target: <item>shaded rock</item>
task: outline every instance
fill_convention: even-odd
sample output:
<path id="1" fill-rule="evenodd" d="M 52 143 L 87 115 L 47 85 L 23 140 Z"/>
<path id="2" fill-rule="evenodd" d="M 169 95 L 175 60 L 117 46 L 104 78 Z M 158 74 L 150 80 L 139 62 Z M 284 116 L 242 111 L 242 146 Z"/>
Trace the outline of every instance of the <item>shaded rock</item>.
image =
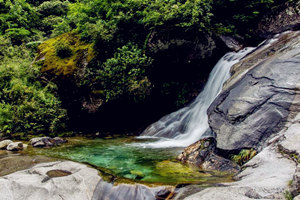
<path id="1" fill-rule="evenodd" d="M 11 143 L 7 146 L 7 150 L 10 151 L 16 151 L 23 150 L 23 143 L 21 142 L 14 142 L 12 143 Z"/>
<path id="2" fill-rule="evenodd" d="M 0 142 L 0 149 L 6 149 L 9 144 L 13 142 L 14 141 L 8 140 L 4 140 Z"/>
<path id="3" fill-rule="evenodd" d="M 36 137 L 38 138 L 33 138 L 30 140 L 30 144 L 34 147 L 41 147 L 39 148 L 51 147 L 55 146 L 60 145 L 67 142 L 67 140 L 57 137 L 53 138 L 47 137 Z"/>
<path id="4" fill-rule="evenodd" d="M 184 149 L 184 153 L 183 151 L 182 154 L 179 155 L 177 159 L 184 163 L 191 164 L 195 165 L 200 167 L 203 163 L 208 155 L 209 154 L 212 152 L 214 152 L 216 147 L 216 140 L 212 137 L 208 137 L 210 138 L 204 138 L 193 144 Z"/>
<path id="5" fill-rule="evenodd" d="M 156 199 L 159 200 L 163 200 L 168 198 L 172 193 L 173 192 L 169 189 L 164 189 L 166 190 L 161 190 L 156 193 Z"/>
<path id="6" fill-rule="evenodd" d="M 279 8 L 274 12 L 273 10 L 272 14 L 265 16 L 258 25 L 256 32 L 262 37 L 267 38 L 272 36 L 275 34 L 280 33 L 287 30 L 292 30 L 299 29 L 300 27 L 300 2 L 298 2 L 294 1 L 294 2 L 287 3 Z"/>
<path id="7" fill-rule="evenodd" d="M 212 137 L 208 137 L 210 138 L 206 138 L 202 139 L 195 143 L 187 147 L 182 154 L 179 155 L 177 159 L 184 163 L 194 165 L 201 168 L 205 170 L 214 170 L 232 173 L 236 173 L 240 171 L 240 167 L 236 164 L 231 161 L 220 156 L 215 153 L 216 147 L 216 140 Z"/>
<path id="8" fill-rule="evenodd" d="M 211 105 L 208 111 L 209 123 L 212 130 L 216 133 L 217 147 L 221 149 L 230 150 L 255 148 L 259 150 L 266 146 L 266 141 L 275 133 L 281 130 L 286 122 L 289 115 L 298 111 L 289 109 L 296 103 L 293 103 L 296 94 L 299 89 L 300 75 L 300 32 L 288 32 L 280 35 L 271 41 L 265 43 L 233 67 L 232 71 L 234 74 L 226 83 L 222 92 Z"/>
<path id="9" fill-rule="evenodd" d="M 214 153 L 210 153 L 206 158 L 202 164 L 201 167 L 206 170 L 215 170 L 224 172 L 228 172 L 234 174 L 238 173 L 240 171 L 240 167 L 236 164 L 230 160 L 224 158 Z"/>
<path id="10" fill-rule="evenodd" d="M 224 43 L 225 43 L 227 47 L 233 51 L 237 52 L 238 51 L 242 49 L 243 47 L 243 45 L 241 44 L 235 39 L 229 36 L 220 36 L 220 37 Z"/>

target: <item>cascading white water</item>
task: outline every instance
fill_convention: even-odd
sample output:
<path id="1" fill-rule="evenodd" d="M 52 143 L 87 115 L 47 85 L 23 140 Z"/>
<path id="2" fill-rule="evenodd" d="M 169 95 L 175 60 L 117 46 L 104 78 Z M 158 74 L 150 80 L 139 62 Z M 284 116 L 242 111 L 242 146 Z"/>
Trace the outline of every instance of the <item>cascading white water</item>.
<path id="1" fill-rule="evenodd" d="M 185 147 L 199 140 L 209 128 L 207 110 L 211 104 L 220 92 L 224 83 L 230 76 L 230 68 L 248 54 L 254 49 L 249 47 L 237 52 L 232 52 L 228 53 L 221 58 L 215 66 L 210 74 L 209 78 L 203 90 L 191 104 L 177 111 L 165 116 L 158 121 L 152 124 L 141 134 L 140 138 L 147 138 L 151 137 L 160 138 L 157 142 L 139 144 L 145 147 L 161 148 L 172 147 Z"/>

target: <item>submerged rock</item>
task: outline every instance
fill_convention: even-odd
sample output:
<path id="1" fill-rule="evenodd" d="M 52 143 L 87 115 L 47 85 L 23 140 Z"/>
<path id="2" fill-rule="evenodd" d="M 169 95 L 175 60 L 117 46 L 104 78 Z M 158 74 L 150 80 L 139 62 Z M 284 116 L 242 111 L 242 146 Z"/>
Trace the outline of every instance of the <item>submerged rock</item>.
<path id="1" fill-rule="evenodd" d="M 9 144 L 13 142 L 14 141 L 8 140 L 4 140 L 0 142 L 0 149 L 6 149 Z"/>
<path id="2" fill-rule="evenodd" d="M 14 142 L 10 143 L 7 147 L 7 150 L 10 151 L 16 151 L 23 150 L 24 146 L 23 148 L 23 143 L 21 142 Z"/>
<path id="3" fill-rule="evenodd" d="M 67 142 L 67 140 L 57 137 L 53 138 L 47 137 L 36 137 L 38 138 L 33 138 L 30 140 L 30 144 L 34 147 L 38 147 L 42 148 L 51 147 L 55 146 L 60 145 Z"/>

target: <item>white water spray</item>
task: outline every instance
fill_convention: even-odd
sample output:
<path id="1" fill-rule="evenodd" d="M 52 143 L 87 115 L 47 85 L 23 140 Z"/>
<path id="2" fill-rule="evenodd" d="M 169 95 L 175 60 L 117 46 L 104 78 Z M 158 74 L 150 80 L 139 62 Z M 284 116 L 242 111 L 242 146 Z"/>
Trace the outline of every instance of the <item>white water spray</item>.
<path id="1" fill-rule="evenodd" d="M 203 90 L 191 104 L 177 111 L 165 116 L 158 121 L 152 124 L 143 132 L 139 138 L 160 138 L 159 141 L 139 144 L 144 147 L 160 148 L 175 147 L 185 147 L 201 139 L 209 129 L 207 110 L 211 104 L 221 91 L 224 83 L 230 76 L 230 68 L 253 50 L 255 48 L 246 48 L 238 52 L 232 52 L 228 53 L 221 58 L 215 66 L 209 76 L 209 78 Z"/>

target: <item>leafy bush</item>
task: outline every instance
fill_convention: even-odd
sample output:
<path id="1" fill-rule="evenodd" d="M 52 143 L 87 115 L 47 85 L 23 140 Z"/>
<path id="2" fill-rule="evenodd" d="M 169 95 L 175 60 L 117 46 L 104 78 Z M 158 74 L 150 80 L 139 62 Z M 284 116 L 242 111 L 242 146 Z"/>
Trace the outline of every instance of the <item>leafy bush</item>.
<path id="1" fill-rule="evenodd" d="M 115 33 L 117 29 L 121 30 L 124 26 L 131 29 L 135 29 L 136 27 L 141 25 L 147 27 L 146 32 L 158 26 L 168 26 L 166 27 L 176 26 L 186 28 L 192 27 L 199 31 L 204 31 L 210 28 L 210 20 L 212 16 L 211 9 L 212 0 L 184 0 L 180 1 L 170 0 L 164 1 L 142 0 L 100 0 L 90 1 L 84 0 L 77 3 L 70 5 L 69 17 L 72 22 L 77 25 L 78 29 L 82 32 L 84 38 L 89 38 L 86 36 L 94 36 L 90 31 L 90 27 L 99 28 L 98 32 L 102 39 L 107 39 L 104 37 Z"/>
<path id="2" fill-rule="evenodd" d="M 120 48 L 119 48 L 112 58 L 106 60 L 103 64 L 101 69 L 97 71 L 96 78 L 98 80 L 101 82 L 101 89 L 103 89 L 106 97 L 106 101 L 112 100 L 120 97 L 126 94 L 134 96 L 136 101 L 145 98 L 149 92 L 151 84 L 147 77 L 145 75 L 145 68 L 151 64 L 152 60 L 148 57 L 135 45 L 130 43 Z"/>
<path id="3" fill-rule="evenodd" d="M 67 1 L 62 1 L 56 0 L 54 1 L 46 1 L 42 3 L 42 4 L 37 7 L 37 11 L 43 15 L 46 16 L 55 15 L 57 16 L 66 15 L 66 14 L 68 10 L 68 6 L 69 2 Z"/>
<path id="4" fill-rule="evenodd" d="M 20 44 L 26 40 L 26 38 L 28 38 L 31 34 L 32 33 L 24 28 L 10 28 L 12 29 L 7 29 L 6 32 L 6 37 L 12 38 L 10 39 L 12 40 L 14 44 Z"/>
<path id="5" fill-rule="evenodd" d="M 46 83 L 42 84 L 39 79 L 39 70 L 37 66 L 31 66 L 30 52 L 29 52 L 23 47 L 17 47 L 15 51 L 10 52 L 8 57 L 4 51 L 4 56 L 0 58 L 0 133 L 0 137 L 14 137 L 22 135 L 22 140 L 26 138 L 28 134 L 32 135 L 45 134 L 52 134 L 54 135 L 65 128 L 66 112 L 61 106 L 60 100 L 55 95 L 56 87 L 53 83 Z M 23 54 L 19 55 L 20 48 L 22 48 Z"/>

